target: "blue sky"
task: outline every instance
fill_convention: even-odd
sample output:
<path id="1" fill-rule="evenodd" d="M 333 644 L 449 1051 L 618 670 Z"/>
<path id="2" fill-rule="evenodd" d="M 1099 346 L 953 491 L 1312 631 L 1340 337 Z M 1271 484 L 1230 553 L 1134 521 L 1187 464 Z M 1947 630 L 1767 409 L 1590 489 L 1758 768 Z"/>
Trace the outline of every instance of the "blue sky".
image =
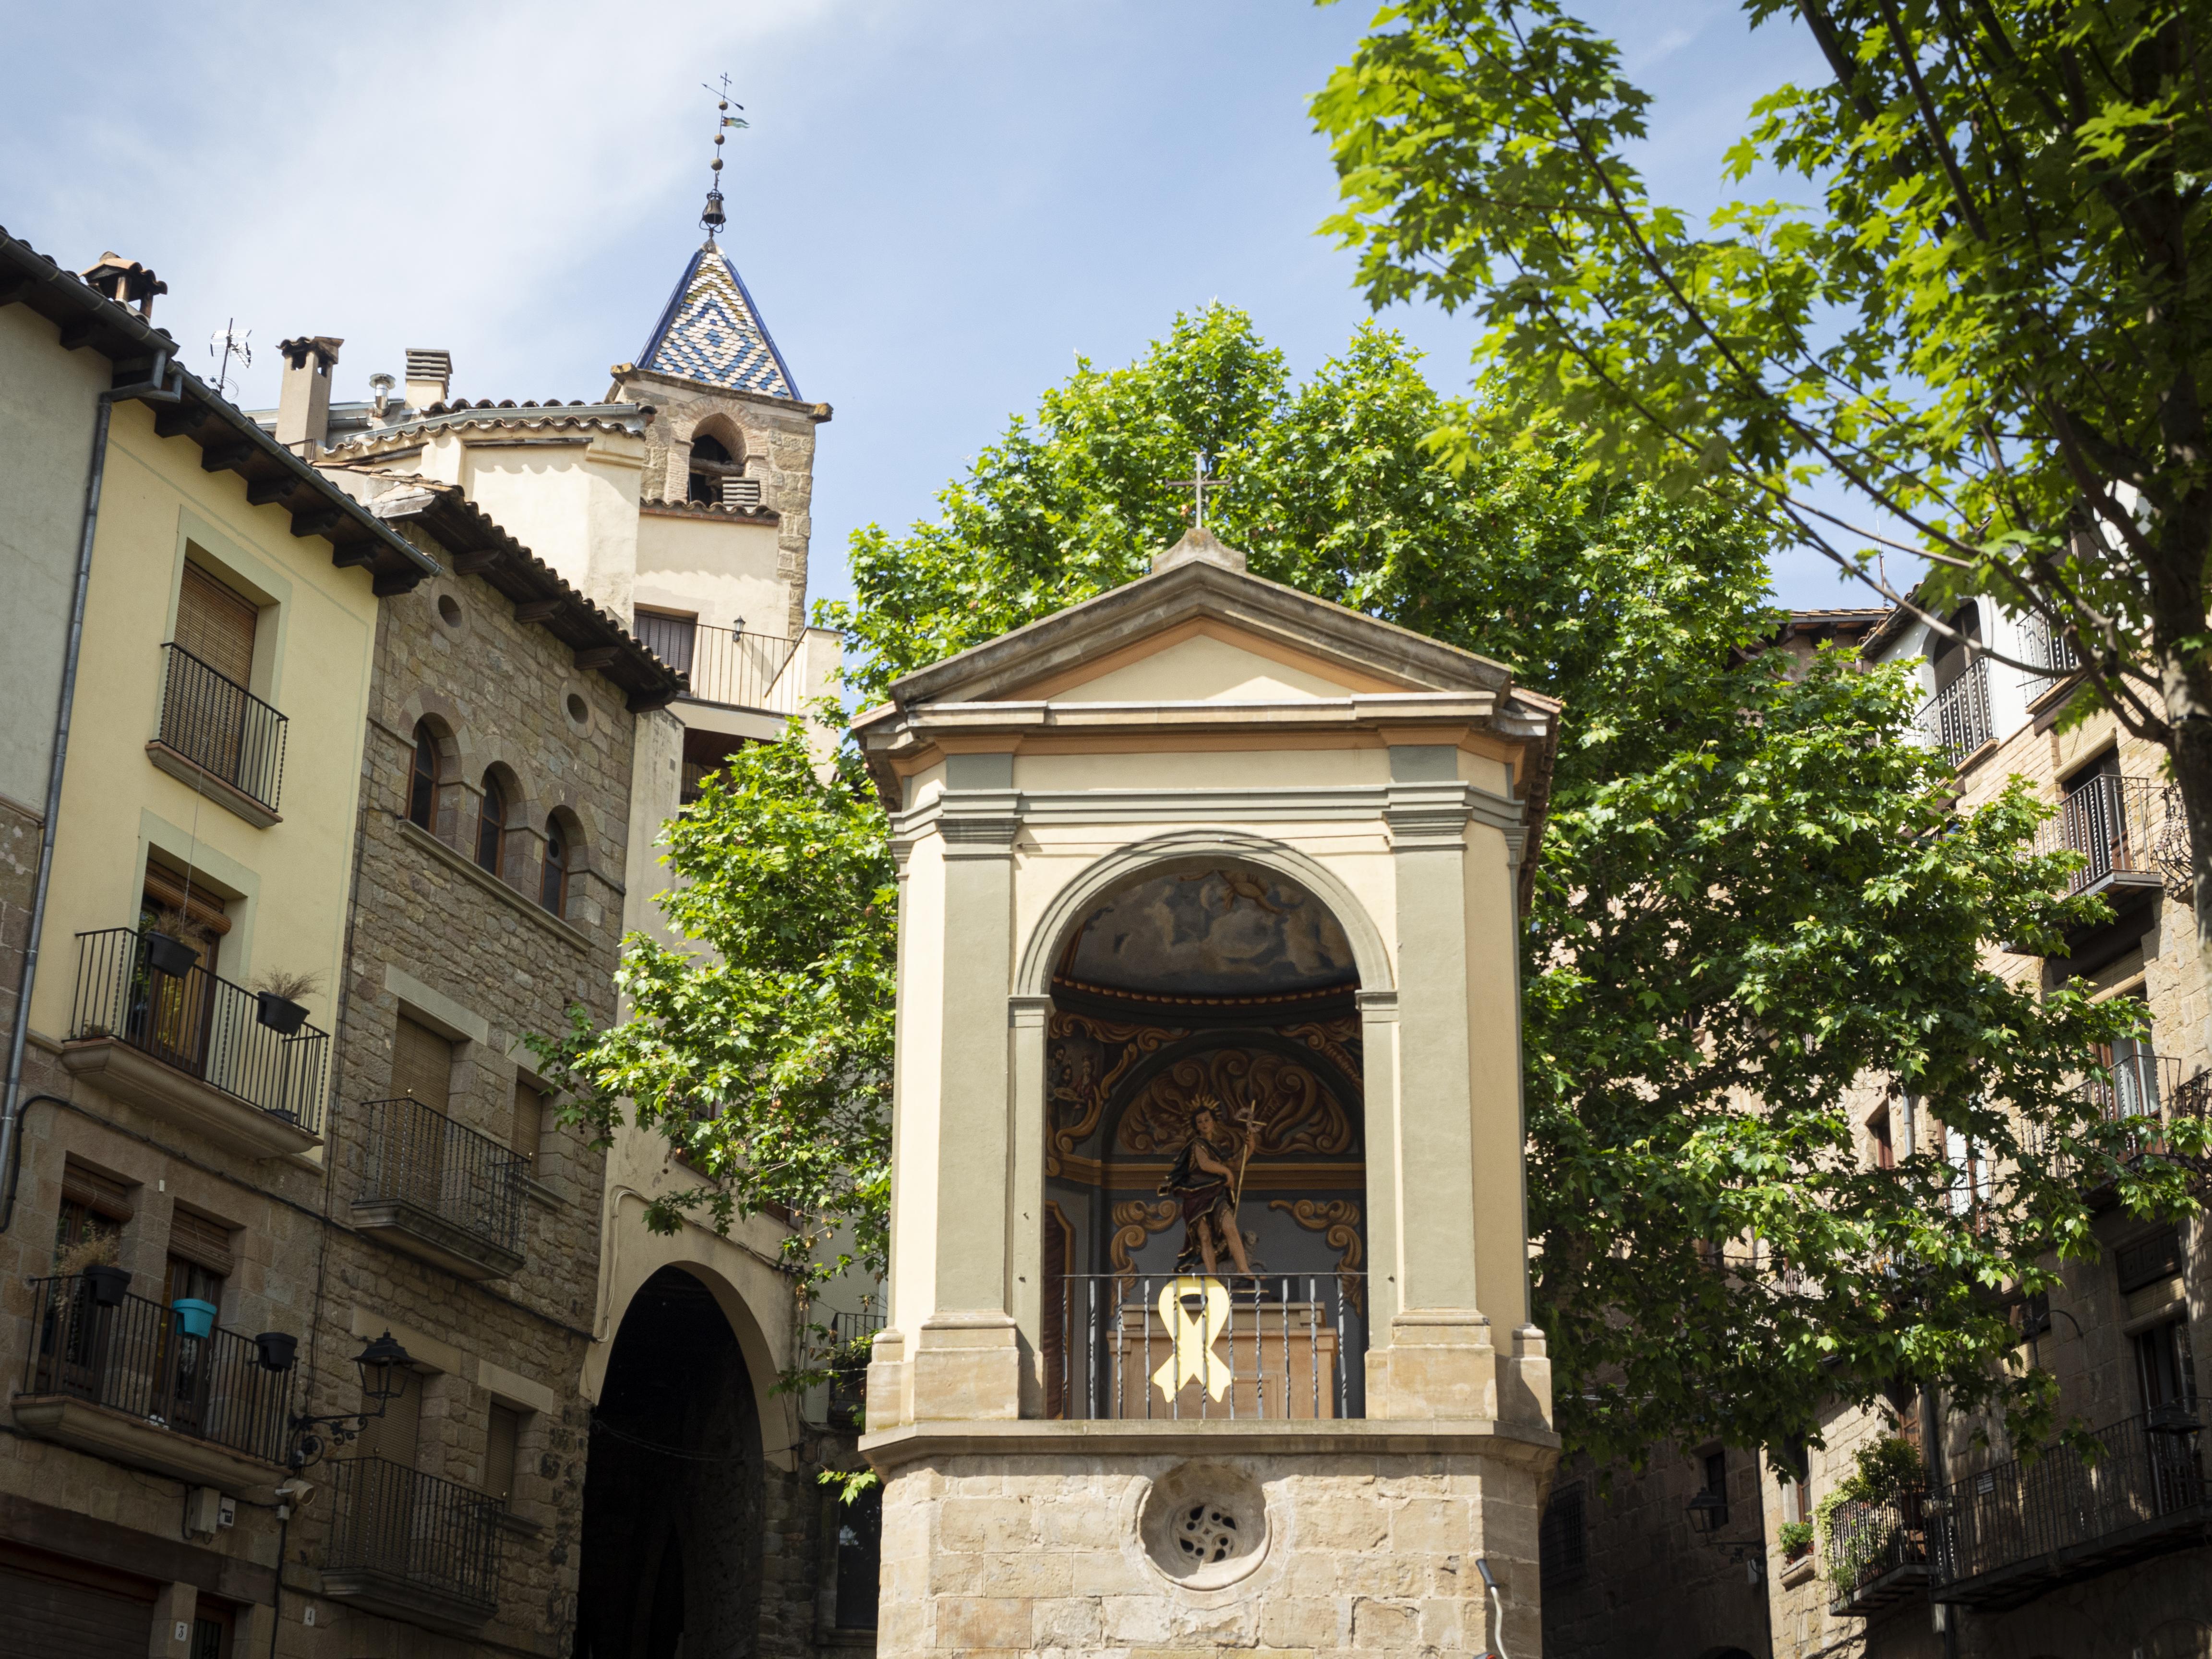
<path id="1" fill-rule="evenodd" d="M 812 593 L 842 595 L 849 531 L 930 514 L 933 492 L 1082 354 L 1103 365 L 1127 362 L 1182 308 L 1217 299 L 1244 307 L 1302 372 L 1340 349 L 1365 313 L 1347 256 L 1315 232 L 1335 204 L 1334 173 L 1305 105 L 1364 31 L 1371 8 L 1274 0 L 816 0 L 617 8 L 554 0 L 334 9 L 278 4 L 164 8 L 125 0 L 100 15 L 131 42 L 125 57 L 86 50 L 84 11 L 4 0 L 14 49 L 0 65 L 0 224 L 74 267 L 111 248 L 154 265 L 172 287 L 155 313 L 204 373 L 207 337 L 233 314 L 260 347 L 302 331 L 344 337 L 338 395 L 356 398 L 411 344 L 452 349 L 458 393 L 499 398 L 595 397 L 643 342 L 698 235 L 714 105 L 700 83 L 728 70 L 752 125 L 728 143 L 729 247 L 805 395 L 836 406 L 818 451 Z M 1747 28 L 1740 9 L 1713 0 L 1585 3 L 1582 12 L 1621 40 L 1626 68 L 1656 99 L 1645 167 L 1662 195 L 1696 210 L 1717 199 L 1720 156 L 1760 91 L 1820 71 L 1802 31 Z M 1385 314 L 1423 349 L 1440 387 L 1466 384 L 1471 323 L 1403 307 Z M 1793 605 L 1863 604 L 1816 557 L 1784 558 L 1777 588 Z M 246 402 L 273 402 L 275 353 L 265 349 L 243 383 Z"/>

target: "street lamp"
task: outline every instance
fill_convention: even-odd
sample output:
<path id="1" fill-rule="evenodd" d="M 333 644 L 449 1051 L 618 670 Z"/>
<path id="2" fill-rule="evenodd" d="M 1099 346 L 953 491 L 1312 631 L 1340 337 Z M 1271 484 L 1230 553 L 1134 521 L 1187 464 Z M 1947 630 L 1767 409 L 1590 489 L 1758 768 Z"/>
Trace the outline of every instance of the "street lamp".
<path id="1" fill-rule="evenodd" d="M 1685 1512 L 1693 1530 L 1701 1537 L 1709 1538 L 1727 1522 L 1729 1507 L 1725 1498 L 1707 1486 L 1699 1490 L 1686 1504 Z"/>
<path id="2" fill-rule="evenodd" d="M 331 1447 L 356 1439 L 368 1422 L 384 1417 L 389 1401 L 404 1391 L 404 1370 L 411 1365 L 411 1358 L 388 1329 L 368 1343 L 354 1360 L 360 1377 L 363 1409 L 356 1413 L 331 1415 L 295 1414 L 290 1421 L 294 1437 L 289 1466 L 297 1471 L 320 1459 Z"/>

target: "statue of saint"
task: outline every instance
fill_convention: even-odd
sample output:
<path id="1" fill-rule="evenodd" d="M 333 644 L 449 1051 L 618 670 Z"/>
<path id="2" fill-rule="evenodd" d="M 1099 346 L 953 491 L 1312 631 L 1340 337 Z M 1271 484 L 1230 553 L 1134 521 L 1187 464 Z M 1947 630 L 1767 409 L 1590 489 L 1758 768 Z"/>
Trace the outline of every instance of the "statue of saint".
<path id="1" fill-rule="evenodd" d="M 1193 1103 L 1190 1138 L 1158 1192 L 1178 1199 L 1186 1231 L 1177 1260 L 1178 1272 L 1201 1263 L 1207 1275 L 1216 1273 L 1218 1252 L 1224 1249 L 1242 1275 L 1252 1273 L 1237 1220 L 1243 1164 L 1249 1152 L 1240 1153 L 1240 1135 L 1223 1120 L 1219 1103 L 1209 1096 L 1200 1096 Z"/>

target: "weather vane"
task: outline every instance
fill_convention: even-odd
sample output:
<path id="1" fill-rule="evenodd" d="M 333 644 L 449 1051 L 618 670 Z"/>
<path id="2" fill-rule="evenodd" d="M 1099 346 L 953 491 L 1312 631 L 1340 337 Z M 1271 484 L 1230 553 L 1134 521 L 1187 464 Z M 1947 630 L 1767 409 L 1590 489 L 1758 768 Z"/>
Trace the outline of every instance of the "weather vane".
<path id="1" fill-rule="evenodd" d="M 729 98 L 730 77 L 726 72 L 720 76 L 720 88 L 702 83 L 703 88 L 718 98 L 718 116 L 709 189 L 701 222 L 712 240 L 726 222 L 723 195 L 720 188 L 720 178 L 724 164 L 721 150 L 727 128 L 746 129 L 750 124 L 741 116 L 730 113 L 732 108 L 742 110 L 743 105 L 733 105 Z"/>
<path id="2" fill-rule="evenodd" d="M 1204 529 L 1206 493 L 1209 489 L 1218 490 L 1233 488 L 1228 482 L 1207 474 L 1208 454 L 1202 449 L 1194 453 L 1193 477 L 1187 479 L 1168 481 L 1169 487 L 1191 489 L 1194 493 L 1195 528 Z"/>

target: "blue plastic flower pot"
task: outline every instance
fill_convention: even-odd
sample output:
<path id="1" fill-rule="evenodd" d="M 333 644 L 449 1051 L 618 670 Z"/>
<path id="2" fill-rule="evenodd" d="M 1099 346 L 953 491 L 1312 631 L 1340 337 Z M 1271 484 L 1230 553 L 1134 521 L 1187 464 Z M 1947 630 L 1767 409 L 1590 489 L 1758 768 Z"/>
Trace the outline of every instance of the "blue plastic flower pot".
<path id="1" fill-rule="evenodd" d="M 185 1335 L 198 1339 L 204 1339 L 211 1334 L 218 1310 L 214 1304 L 197 1298 L 179 1298 L 173 1303 L 173 1311 L 177 1315 L 180 1329 Z"/>

